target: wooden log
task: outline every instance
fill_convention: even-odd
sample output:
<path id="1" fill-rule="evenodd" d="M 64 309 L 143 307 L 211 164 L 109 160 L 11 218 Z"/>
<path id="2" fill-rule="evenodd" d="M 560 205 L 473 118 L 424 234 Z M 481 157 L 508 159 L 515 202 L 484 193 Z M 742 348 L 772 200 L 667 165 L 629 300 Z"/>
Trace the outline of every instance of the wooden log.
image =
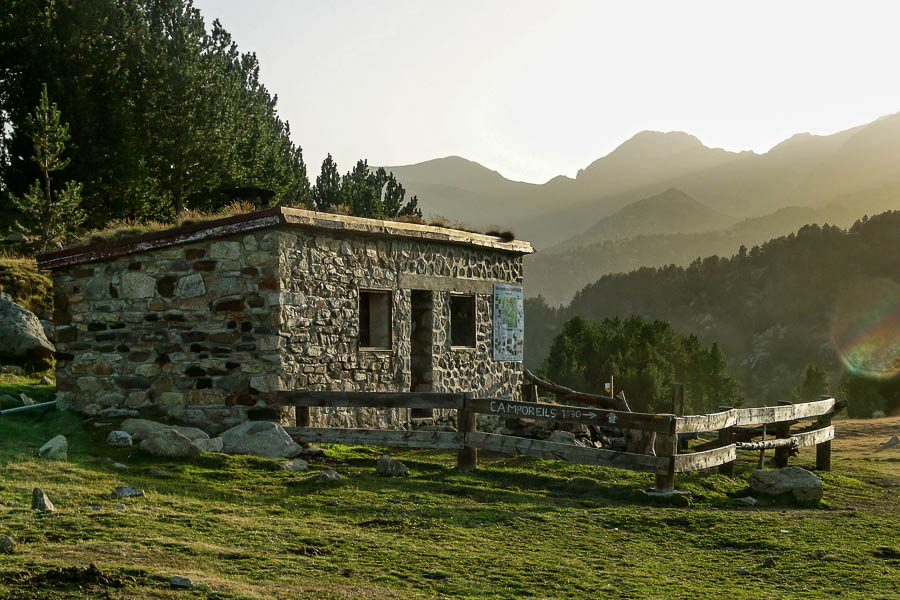
<path id="1" fill-rule="evenodd" d="M 684 385 L 676 383 L 671 385 L 671 412 L 676 416 L 684 416 Z M 685 452 L 688 448 L 688 437 L 680 437 L 678 446 L 679 452 Z"/>
<path id="2" fill-rule="evenodd" d="M 536 385 L 531 383 L 526 383 L 521 385 L 521 393 L 522 401 L 527 402 L 538 402 L 539 400 L 537 389 L 538 389 Z"/>
<path id="3" fill-rule="evenodd" d="M 560 402 L 578 402 L 602 408 L 631 412 L 626 400 L 602 395 L 579 392 L 540 378 L 535 375 L 529 370 L 525 368 L 524 373 L 525 379 L 532 382 L 540 388 L 556 395 Z"/>
<path id="4" fill-rule="evenodd" d="M 509 454 L 516 454 L 532 456 L 539 458 L 563 460 L 576 463 L 620 468 L 634 471 L 667 474 L 671 470 L 672 458 L 613 451 L 604 449 L 588 448 L 567 444 L 524 438 L 479 432 L 467 434 L 466 443 L 483 450 Z"/>
<path id="5" fill-rule="evenodd" d="M 420 392 L 363 392 L 317 391 L 299 390 L 274 392 L 278 403 L 282 406 L 319 407 L 368 407 L 385 409 L 404 408 L 445 409 L 458 409 L 462 400 L 459 393 Z"/>
<path id="6" fill-rule="evenodd" d="M 728 426 L 719 430 L 719 448 L 734 446 L 733 426 Z M 733 476 L 734 470 L 734 458 L 730 461 L 720 463 L 719 468 L 719 473 L 730 477 Z M 731 413 L 734 409 L 726 407 L 720 407 L 721 412 L 716 414 Z M 681 424 L 677 422 L 676 424 L 676 428 Z"/>
<path id="7" fill-rule="evenodd" d="M 422 431 L 399 431 L 375 429 L 317 428 L 305 427 L 286 427 L 285 429 L 294 441 L 308 443 L 380 446 L 414 448 L 425 448 L 457 450 L 463 448 L 463 437 L 456 432 Z"/>
<path id="8" fill-rule="evenodd" d="M 660 449 L 657 453 L 660 458 L 668 458 L 670 462 L 665 474 L 656 473 L 655 478 L 656 490 L 662 492 L 669 492 L 674 491 L 675 461 L 678 453 L 678 438 L 675 432 L 662 436 L 662 442 Z"/>
<path id="9" fill-rule="evenodd" d="M 592 424 L 602 426 L 610 425 L 622 428 L 668 433 L 674 427 L 674 416 L 665 414 L 652 414 L 605 410 L 558 404 L 521 402 L 489 398 L 472 398 L 468 404 L 475 412 L 517 418 L 541 419 Z"/>
<path id="10" fill-rule="evenodd" d="M 783 448 L 795 449 L 799 448 L 797 437 L 790 437 L 790 438 L 770 440 L 765 440 L 754 442 L 735 442 L 737 449 L 751 451 L 762 451 Z"/>
<path id="11" fill-rule="evenodd" d="M 818 401 L 799 404 L 788 404 L 772 407 L 759 407 L 740 409 L 732 409 L 710 414 L 679 417 L 677 423 L 677 431 L 681 433 L 717 431 L 726 428 L 759 424 L 776 423 L 786 421 L 793 421 L 815 417 L 832 412 L 836 401 L 832 398 Z"/>
<path id="12" fill-rule="evenodd" d="M 477 421 L 477 413 L 471 408 L 472 394 L 466 392 L 462 397 L 462 406 L 458 412 L 458 424 L 457 429 L 463 440 L 463 446 L 459 451 L 457 455 L 457 470 L 461 472 L 471 472 L 477 470 L 477 459 L 478 455 L 477 446 L 471 443 L 471 436 L 476 433 Z"/>
<path id="13" fill-rule="evenodd" d="M 787 447 L 782 446 L 775 449 L 774 464 L 776 468 L 783 468 L 787 466 L 789 457 L 793 448 L 789 446 Z M 776 439 L 790 438 L 790 431 L 791 423 L 787 422 L 787 419 L 783 419 L 784 422 L 777 423 L 776 428 Z M 777 408 L 787 407 L 790 403 L 781 402 L 782 406 Z M 829 410 L 834 406 L 832 405 Z"/>
<path id="14" fill-rule="evenodd" d="M 831 439 L 833 437 L 832 414 L 828 414 L 822 416 L 816 423 L 824 428 L 830 428 L 832 432 L 829 439 L 817 443 L 816 448 L 816 470 L 831 471 Z"/>
<path id="15" fill-rule="evenodd" d="M 696 452 L 688 454 L 679 454 L 675 456 L 674 464 L 675 466 L 675 473 L 690 472 L 718 466 L 720 469 L 725 466 L 733 466 L 736 456 L 736 447 L 734 443 L 729 445 L 720 447 L 701 452 Z"/>

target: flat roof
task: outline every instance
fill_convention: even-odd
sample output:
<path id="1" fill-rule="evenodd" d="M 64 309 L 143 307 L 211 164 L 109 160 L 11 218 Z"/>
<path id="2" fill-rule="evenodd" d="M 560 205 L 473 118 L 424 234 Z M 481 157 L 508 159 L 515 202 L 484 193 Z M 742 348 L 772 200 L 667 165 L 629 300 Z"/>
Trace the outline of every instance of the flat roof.
<path id="1" fill-rule="evenodd" d="M 38 268 L 51 270 L 71 265 L 100 261 L 116 257 L 223 236 L 284 225 L 294 226 L 305 229 L 380 238 L 400 238 L 478 247 L 517 254 L 529 254 L 535 252 L 530 243 L 518 240 L 506 241 L 494 236 L 435 226 L 341 215 L 284 207 L 277 207 L 240 215 L 197 223 L 162 231 L 154 232 L 70 248 L 37 256 Z"/>

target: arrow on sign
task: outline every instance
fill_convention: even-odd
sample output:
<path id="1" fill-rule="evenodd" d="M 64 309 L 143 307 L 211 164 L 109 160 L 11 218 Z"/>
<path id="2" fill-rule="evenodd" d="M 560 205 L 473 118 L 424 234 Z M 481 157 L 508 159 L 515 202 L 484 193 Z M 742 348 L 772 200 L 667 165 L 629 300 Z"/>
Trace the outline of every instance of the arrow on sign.
<path id="1" fill-rule="evenodd" d="M 585 412 L 581 414 L 585 417 L 591 419 L 596 418 L 596 414 L 595 413 L 591 413 Z"/>

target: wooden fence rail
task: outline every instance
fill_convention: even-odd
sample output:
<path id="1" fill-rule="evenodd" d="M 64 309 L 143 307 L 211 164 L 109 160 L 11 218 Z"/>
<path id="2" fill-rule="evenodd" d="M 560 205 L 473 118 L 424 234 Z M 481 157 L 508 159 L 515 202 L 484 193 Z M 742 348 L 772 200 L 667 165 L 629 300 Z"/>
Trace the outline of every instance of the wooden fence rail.
<path id="1" fill-rule="evenodd" d="M 830 470 L 830 444 L 835 434 L 830 418 L 841 407 L 831 397 L 808 403 L 739 409 L 732 408 L 705 415 L 648 414 L 602 408 L 476 397 L 469 393 L 282 391 L 274 393 L 279 406 L 297 406 L 297 426 L 285 428 L 294 441 L 309 443 L 334 443 L 413 448 L 457 450 L 457 467 L 462 471 L 476 470 L 478 450 L 562 460 L 575 463 L 612 467 L 655 474 L 657 491 L 673 491 L 675 474 L 714 468 L 730 473 L 738 450 L 758 451 L 775 450 L 775 466 L 784 466 L 791 453 L 803 447 L 817 446 L 817 469 Z M 477 431 L 477 414 L 612 427 L 648 432 L 651 442 L 644 454 L 581 446 Z M 310 407 L 335 407 L 393 409 L 431 408 L 457 410 L 457 431 L 401 431 L 377 429 L 310 427 Z M 701 444 L 700 451 L 684 453 L 679 445 L 679 434 L 719 432 L 718 447 L 709 447 L 713 442 Z M 774 423 L 776 438 L 752 442 L 752 438 Z M 791 433 L 790 429 L 797 421 L 817 419 L 811 427 Z M 673 412 L 680 412 L 681 387 L 673 388 Z M 737 427 L 743 427 L 740 442 L 734 439 Z M 759 429 L 745 429 L 750 425 L 760 425 Z"/>

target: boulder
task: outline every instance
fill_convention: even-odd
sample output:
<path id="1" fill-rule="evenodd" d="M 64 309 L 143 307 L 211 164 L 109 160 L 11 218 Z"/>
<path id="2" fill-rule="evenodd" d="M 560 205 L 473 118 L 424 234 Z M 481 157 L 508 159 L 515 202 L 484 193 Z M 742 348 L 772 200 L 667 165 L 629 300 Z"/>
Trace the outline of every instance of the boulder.
<path id="1" fill-rule="evenodd" d="M 822 479 L 807 470 L 794 466 L 773 470 L 757 470 L 752 473 L 749 481 L 751 490 L 756 493 L 772 497 L 790 494 L 798 501 L 804 503 L 817 503 L 821 500 L 823 493 Z"/>
<path id="2" fill-rule="evenodd" d="M 35 404 L 35 401 L 24 393 L 20 393 L 19 396 L 20 401 L 22 406 L 30 406 Z"/>
<path id="3" fill-rule="evenodd" d="M 167 430 L 174 430 L 193 441 L 203 439 L 208 439 L 209 435 L 204 431 L 195 427 L 175 426 L 168 425 L 145 419 L 129 418 L 121 423 L 120 429 L 130 434 L 135 441 L 141 441 L 156 433 Z"/>
<path id="4" fill-rule="evenodd" d="M 32 494 L 32 510 L 37 510 L 45 512 L 55 512 L 56 510 L 53 504 L 45 492 L 39 488 L 34 488 Z"/>
<path id="5" fill-rule="evenodd" d="M 117 447 L 131 447 L 133 443 L 132 436 L 127 432 L 119 430 L 111 431 L 107 437 L 107 442 L 110 446 Z"/>
<path id="6" fill-rule="evenodd" d="M 267 458 L 292 458 L 301 453 L 302 449 L 297 443 L 293 441 L 285 430 L 278 424 L 266 421 L 251 421 L 229 429 L 222 434 L 224 452 L 236 454 L 247 454 Z"/>
<path id="7" fill-rule="evenodd" d="M 378 460 L 376 466 L 376 471 L 378 475 L 392 477 L 409 475 L 409 469 L 401 462 L 388 455 L 383 455 Z"/>
<path id="8" fill-rule="evenodd" d="M 0 302 L 0 358 L 8 358 L 31 365 L 38 368 L 49 368 L 55 348 L 52 343 L 47 339 L 40 321 L 37 316 L 23 307 L 11 301 L 6 295 Z"/>
<path id="9" fill-rule="evenodd" d="M 2 536 L 0 539 L 0 553 L 7 554 L 11 554 L 15 551 L 16 545 L 14 540 L 9 536 Z"/>
<path id="10" fill-rule="evenodd" d="M 44 319 L 40 319 L 40 323 L 43 331 L 46 337 L 50 342 L 55 344 L 56 340 L 56 326 L 52 321 Z"/>
<path id="11" fill-rule="evenodd" d="M 223 439 L 219 436 L 214 438 L 198 439 L 194 439 L 193 442 L 202 452 L 221 452 L 223 449 Z"/>
<path id="12" fill-rule="evenodd" d="M 178 458 L 195 457 L 201 455 L 201 450 L 189 439 L 179 432 L 173 429 L 165 429 L 152 434 L 141 442 L 140 447 L 141 450 L 155 456 L 159 456 L 171 458 Z"/>
<path id="13" fill-rule="evenodd" d="M 46 443 L 39 449 L 38 453 L 40 457 L 52 460 L 67 460 L 68 441 L 63 435 L 57 435 Z"/>
<path id="14" fill-rule="evenodd" d="M 179 576 L 173 576 L 170 580 L 170 585 L 174 588 L 189 589 L 194 587 L 192 580 L 188 578 Z"/>

